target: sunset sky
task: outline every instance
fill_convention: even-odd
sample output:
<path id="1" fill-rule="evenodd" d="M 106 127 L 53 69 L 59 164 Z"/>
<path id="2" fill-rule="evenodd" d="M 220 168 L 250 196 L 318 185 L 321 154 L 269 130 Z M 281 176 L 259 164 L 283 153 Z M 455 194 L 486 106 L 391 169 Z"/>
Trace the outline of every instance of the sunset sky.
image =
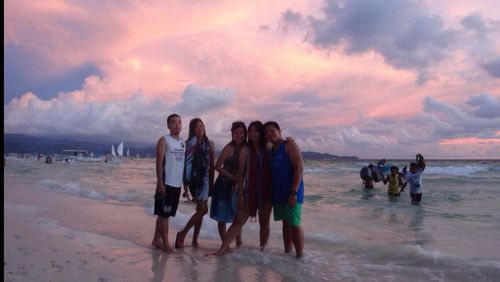
<path id="1" fill-rule="evenodd" d="M 189 120 L 195 117 L 203 118 L 209 136 L 220 150 L 230 139 L 231 121 L 275 120 L 281 125 L 283 136 L 292 136 L 303 151 L 314 151 L 365 158 L 413 158 L 418 152 L 429 158 L 500 158 L 500 6 L 497 0 L 468 1 L 456 0 L 428 1 L 388 0 L 316 1 L 231 1 L 227 0 L 165 1 L 74 1 L 5 0 L 4 5 L 4 127 L 5 133 L 21 133 L 40 136 L 76 137 L 87 140 L 129 145 L 154 146 L 160 136 L 166 133 L 166 117 L 171 113 L 179 113 L 183 120 L 183 137 L 187 137 Z"/>

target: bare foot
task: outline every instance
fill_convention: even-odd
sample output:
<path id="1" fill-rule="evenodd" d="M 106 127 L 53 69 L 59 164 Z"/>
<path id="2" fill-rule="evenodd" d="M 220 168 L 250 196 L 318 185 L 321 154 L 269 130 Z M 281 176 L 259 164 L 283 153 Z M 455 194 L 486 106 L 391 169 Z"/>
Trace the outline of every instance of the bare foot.
<path id="1" fill-rule="evenodd" d="M 175 243 L 175 247 L 178 248 L 183 248 L 184 246 L 184 242 L 185 236 L 180 230 L 177 234 Z"/>
<path id="2" fill-rule="evenodd" d="M 266 246 L 267 245 L 264 245 L 260 246 L 261 253 L 262 252 L 263 252 Z"/>
<path id="3" fill-rule="evenodd" d="M 163 251 L 169 254 L 174 254 L 175 252 L 173 248 L 169 245 L 167 245 L 167 246 L 163 248 Z"/>
<path id="4" fill-rule="evenodd" d="M 197 241 L 192 241 L 192 246 L 197 249 L 199 249 L 199 245 Z"/>
<path id="5" fill-rule="evenodd" d="M 220 249 L 215 252 L 211 253 L 205 254 L 205 256 L 222 256 L 228 253 L 232 253 L 234 251 L 229 247 L 225 250 Z"/>
<path id="6" fill-rule="evenodd" d="M 161 241 L 152 241 L 151 243 L 152 247 L 159 249 L 162 249 L 163 245 Z"/>

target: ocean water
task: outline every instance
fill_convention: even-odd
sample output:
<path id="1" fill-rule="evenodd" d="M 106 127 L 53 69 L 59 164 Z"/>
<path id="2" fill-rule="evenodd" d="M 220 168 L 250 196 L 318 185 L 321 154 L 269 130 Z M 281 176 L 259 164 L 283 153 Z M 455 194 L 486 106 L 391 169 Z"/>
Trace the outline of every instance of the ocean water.
<path id="1" fill-rule="evenodd" d="M 211 280 L 246 281 L 494 281 L 500 281 L 500 160 L 455 160 L 451 161 L 429 160 L 423 178 L 423 194 L 421 206 L 411 205 L 408 190 L 399 199 L 388 199 L 386 186 L 379 182 L 373 191 L 363 190 L 358 171 L 372 161 L 306 161 L 304 174 L 305 192 L 302 221 L 305 237 L 304 257 L 300 259 L 284 253 L 281 238 L 281 223 L 272 222 L 270 242 L 265 252 L 258 251 L 258 223 L 248 222 L 244 228 L 244 247 L 223 258 L 208 258 L 196 254 L 189 258 L 189 269 L 207 269 L 200 265 L 207 264 L 218 269 Z M 137 209 L 154 225 L 153 196 L 156 180 L 153 159 L 124 159 L 119 162 L 75 162 L 68 165 L 61 162 L 46 164 L 33 158 L 14 160 L 20 163 L 10 169 L 8 157 L 3 176 L 18 178 L 31 183 L 40 191 L 51 191 L 71 197 L 84 198 L 99 207 L 114 209 Z M 139 246 L 148 246 L 154 229 L 133 236 L 124 228 L 113 227 L 112 232 L 96 231 L 82 223 L 82 231 L 99 233 L 120 241 L 126 241 Z M 205 216 L 199 242 L 214 251 L 219 244 L 216 222 Z M 182 228 L 194 211 L 193 205 L 182 200 L 177 216 L 171 219 L 170 239 Z M 389 161 L 401 168 L 410 161 Z M 235 272 L 244 271 L 244 277 L 226 274 Z M 199 280 L 186 274 L 182 280 Z"/>

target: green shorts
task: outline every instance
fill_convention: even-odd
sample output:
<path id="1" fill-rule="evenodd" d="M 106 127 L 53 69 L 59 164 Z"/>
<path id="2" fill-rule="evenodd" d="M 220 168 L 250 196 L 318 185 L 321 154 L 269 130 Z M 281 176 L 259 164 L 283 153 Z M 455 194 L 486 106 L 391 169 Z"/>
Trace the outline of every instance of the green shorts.
<path id="1" fill-rule="evenodd" d="M 288 204 L 278 203 L 277 204 L 273 204 L 273 209 L 274 221 L 278 221 L 282 220 L 293 226 L 297 226 L 301 224 L 301 216 L 302 204 L 300 204 L 296 203 L 294 207 L 290 207 Z"/>

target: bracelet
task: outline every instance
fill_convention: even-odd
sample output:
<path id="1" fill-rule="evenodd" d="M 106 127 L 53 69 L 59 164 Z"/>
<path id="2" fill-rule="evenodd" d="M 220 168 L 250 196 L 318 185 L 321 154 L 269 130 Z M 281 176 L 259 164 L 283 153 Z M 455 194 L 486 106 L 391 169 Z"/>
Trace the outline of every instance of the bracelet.
<path id="1" fill-rule="evenodd" d="M 292 190 L 292 192 L 291 190 L 289 194 L 292 195 L 297 195 L 297 191 Z"/>

